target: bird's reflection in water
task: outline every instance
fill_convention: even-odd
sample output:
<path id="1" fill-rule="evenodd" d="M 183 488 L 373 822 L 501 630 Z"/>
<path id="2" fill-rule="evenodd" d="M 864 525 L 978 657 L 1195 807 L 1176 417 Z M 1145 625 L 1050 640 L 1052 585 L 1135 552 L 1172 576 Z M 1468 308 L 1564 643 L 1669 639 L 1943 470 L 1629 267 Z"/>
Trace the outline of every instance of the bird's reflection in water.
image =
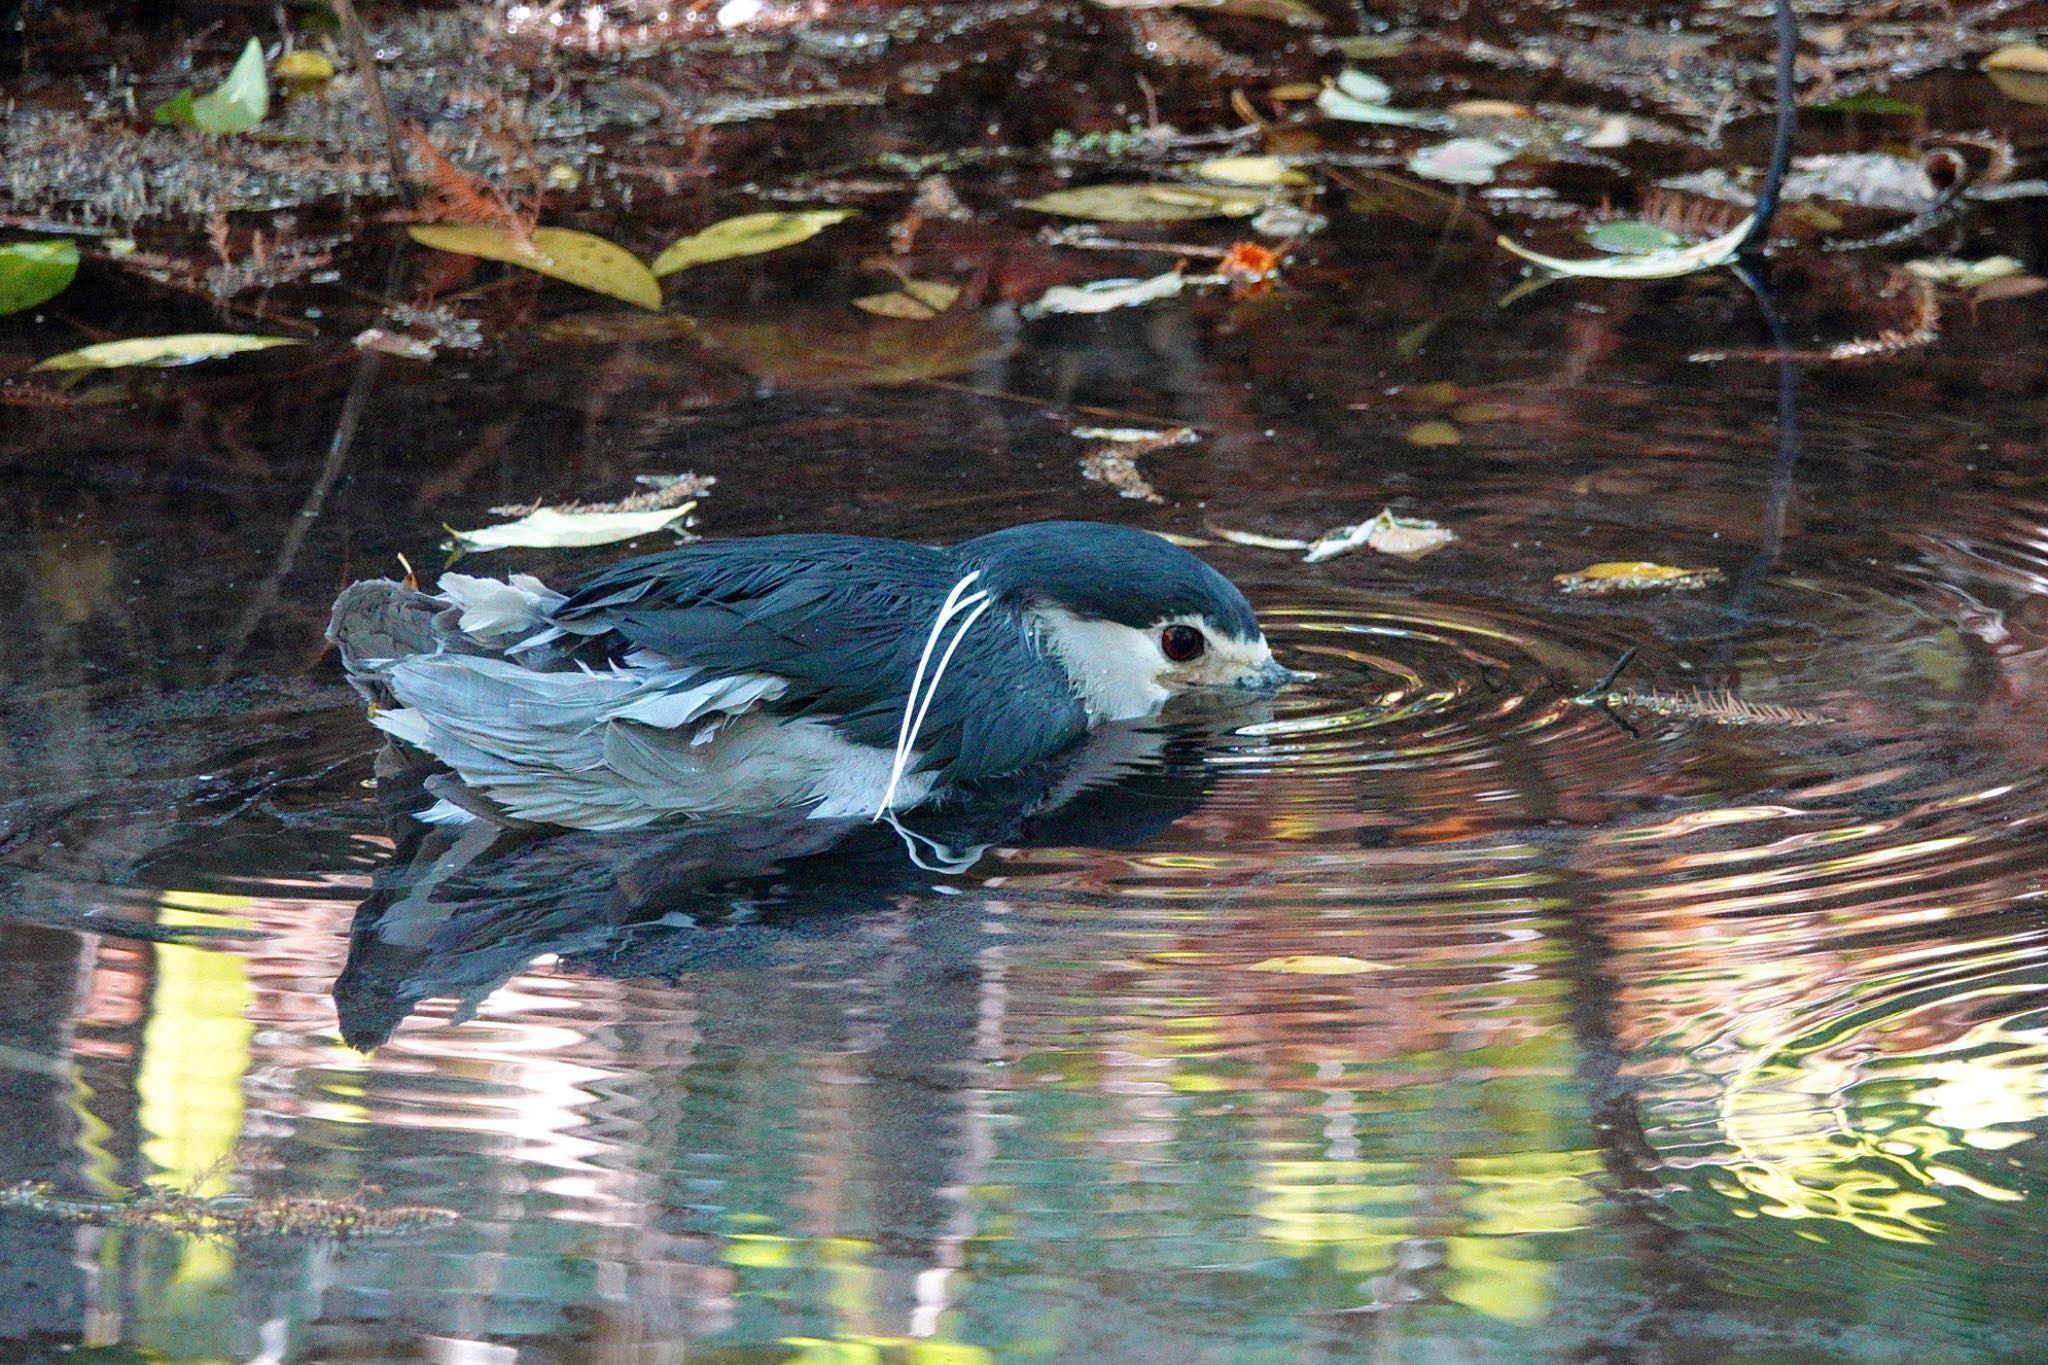
<path id="1" fill-rule="evenodd" d="M 675 979 L 693 971 L 766 965 L 790 941 L 842 935 L 909 896 L 930 895 L 934 930 L 951 923 L 971 936 L 960 893 L 971 893 L 988 849 L 1028 847 L 1126 847 L 1143 843 L 1200 806 L 1214 774 L 1209 752 L 1263 709 L 1241 704 L 1207 712 L 1186 708 L 1170 720 L 1105 728 L 1057 758 L 898 821 L 810 820 L 800 811 L 608 833 L 517 830 L 486 824 L 431 826 L 415 818 L 433 799 L 421 786 L 429 777 L 388 748 L 379 760 L 379 786 L 398 850 L 354 915 L 348 959 L 333 989 L 344 1039 L 357 1049 L 378 1047 L 426 999 L 453 998 L 458 1022 L 538 956 L 553 954 L 571 969 L 600 976 Z"/>

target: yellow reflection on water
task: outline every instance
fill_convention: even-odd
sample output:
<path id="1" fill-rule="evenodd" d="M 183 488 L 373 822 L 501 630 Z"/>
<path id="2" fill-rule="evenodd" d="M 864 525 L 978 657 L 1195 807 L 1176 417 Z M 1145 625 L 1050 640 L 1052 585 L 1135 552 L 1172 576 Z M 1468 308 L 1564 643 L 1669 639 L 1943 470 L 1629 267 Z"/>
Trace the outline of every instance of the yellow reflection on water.
<path id="1" fill-rule="evenodd" d="M 1945 1228 L 1934 1213 L 1962 1194 L 1996 1202 L 2023 1202 L 2024 1194 L 1968 1167 L 1972 1154 L 2001 1150 L 2040 1137 L 2034 1126 L 2048 1118 L 2048 1029 L 2034 1016 L 1992 1018 L 1967 1025 L 1954 1022 L 1973 1002 L 2001 997 L 2038 1001 L 2037 988 L 2013 986 L 1943 997 L 1938 1010 L 1901 1011 L 1821 1048 L 1800 1051 L 1789 1045 L 1762 1051 L 1730 1080 L 1720 1099 L 1720 1123 L 1736 1154 L 1720 1192 L 1742 1203 L 1737 1215 L 1835 1222 L 1877 1239 L 1911 1243 L 1932 1243 Z M 1882 1055 L 1886 1040 L 1908 1038 L 1924 1046 L 1923 1052 Z"/>
<path id="2" fill-rule="evenodd" d="M 1298 1257 L 1328 1251 L 1347 1274 L 1378 1275 L 1393 1270 L 1399 1245 L 1423 1237 L 1441 1246 L 1448 1276 L 1442 1290 L 1446 1298 L 1505 1322 L 1541 1320 L 1549 1306 L 1552 1265 L 1539 1236 L 1586 1228 L 1600 1196 L 1594 1182 L 1602 1163 L 1594 1150 L 1516 1152 L 1455 1158 L 1441 1164 L 1363 1160 L 1291 1160 L 1267 1162 L 1258 1181 L 1266 1238 Z"/>

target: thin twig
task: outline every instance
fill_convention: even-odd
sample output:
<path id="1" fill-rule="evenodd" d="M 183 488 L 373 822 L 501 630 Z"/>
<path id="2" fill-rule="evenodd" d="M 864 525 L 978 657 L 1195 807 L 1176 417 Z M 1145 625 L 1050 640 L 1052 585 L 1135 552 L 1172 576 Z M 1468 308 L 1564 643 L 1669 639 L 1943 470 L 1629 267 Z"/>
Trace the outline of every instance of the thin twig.
<path id="1" fill-rule="evenodd" d="M 1799 31 L 1791 0 L 1775 0 L 1777 48 L 1775 78 L 1776 117 L 1772 153 L 1767 175 L 1756 203 L 1753 223 L 1737 250 L 1738 259 L 1752 259 L 1763 251 L 1790 160 L 1797 124 L 1797 98 L 1795 88 L 1795 62 Z"/>
<path id="2" fill-rule="evenodd" d="M 408 206 L 415 202 L 411 186 L 405 174 L 401 141 L 387 102 L 376 62 L 352 0 L 333 0 L 333 9 L 340 22 L 354 62 L 360 72 L 373 115 L 385 138 L 394 184 Z"/>

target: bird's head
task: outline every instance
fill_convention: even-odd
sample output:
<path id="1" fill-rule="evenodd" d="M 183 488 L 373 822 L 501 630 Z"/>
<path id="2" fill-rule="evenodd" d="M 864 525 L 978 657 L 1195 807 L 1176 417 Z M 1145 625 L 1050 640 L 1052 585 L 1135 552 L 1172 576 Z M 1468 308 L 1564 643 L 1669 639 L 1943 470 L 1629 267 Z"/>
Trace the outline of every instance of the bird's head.
<path id="1" fill-rule="evenodd" d="M 1093 721 L 1124 720 L 1152 714 L 1174 695 L 1195 689 L 1231 688 L 1271 692 L 1297 676 L 1275 661 L 1246 597 L 1228 579 L 1187 551 L 1144 531 L 1087 522 L 1043 522 L 1015 527 L 962 544 L 954 551 L 982 572 L 978 584 L 1017 610 L 1043 648 L 1065 668 Z"/>

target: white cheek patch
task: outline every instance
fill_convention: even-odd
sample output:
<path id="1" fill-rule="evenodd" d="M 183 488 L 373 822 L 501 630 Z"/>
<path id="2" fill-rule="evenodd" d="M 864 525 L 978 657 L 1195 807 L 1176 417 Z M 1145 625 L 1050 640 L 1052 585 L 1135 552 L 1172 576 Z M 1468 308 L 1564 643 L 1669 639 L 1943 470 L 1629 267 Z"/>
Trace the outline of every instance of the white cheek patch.
<path id="1" fill-rule="evenodd" d="M 1156 713 L 1172 693 L 1160 680 L 1168 666 L 1153 635 L 1112 621 L 1082 619 L 1063 609 L 1048 606 L 1032 613 L 1031 620 L 1043 647 L 1063 666 L 1093 723 L 1140 718 Z"/>

